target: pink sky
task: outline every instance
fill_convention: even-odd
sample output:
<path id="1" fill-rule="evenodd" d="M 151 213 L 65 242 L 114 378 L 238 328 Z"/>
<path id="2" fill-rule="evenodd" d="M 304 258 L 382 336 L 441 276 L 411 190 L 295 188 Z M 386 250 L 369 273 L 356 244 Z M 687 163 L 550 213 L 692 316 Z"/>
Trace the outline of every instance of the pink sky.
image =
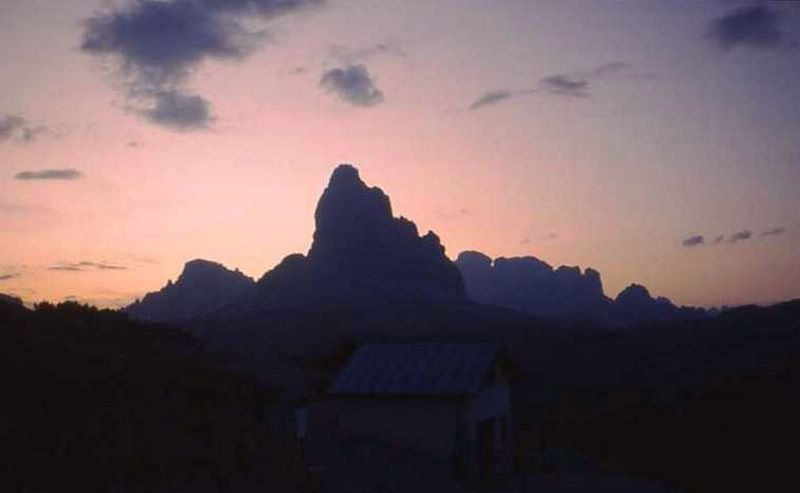
<path id="1" fill-rule="evenodd" d="M 533 255 L 551 263 L 597 268 L 611 297 L 633 281 L 680 304 L 713 305 L 779 301 L 800 296 L 800 139 L 800 96 L 797 51 L 744 49 L 722 53 L 702 37 L 707 23 L 725 13 L 725 6 L 678 1 L 673 9 L 652 1 L 455 1 L 332 1 L 313 9 L 271 20 L 246 19 L 270 35 L 252 54 L 240 60 L 207 60 L 196 66 L 182 87 L 209 100 L 215 119 L 207 130 L 180 131 L 153 124 L 132 111 L 113 61 L 80 50 L 85 21 L 105 4 L 97 0 L 75 0 L 65 9 L 62 2 L 39 0 L 5 6 L 0 23 L 0 43 L 5 49 L 0 75 L 0 115 L 22 115 L 30 128 L 47 127 L 28 143 L 17 134 L 0 141 L 0 279 L 0 290 L 31 301 L 73 298 L 117 307 L 177 277 L 184 262 L 197 257 L 215 260 L 257 278 L 288 254 L 307 251 L 313 231 L 313 210 L 331 171 L 338 162 L 355 163 L 365 181 L 388 192 L 396 212 L 439 234 L 451 259 L 467 248 L 495 256 Z M 329 69 L 363 63 L 384 100 L 369 106 L 356 106 L 319 86 L 321 77 Z M 489 91 L 523 92 L 556 73 L 589 82 L 587 98 L 535 92 L 469 111 L 470 104 Z M 83 177 L 73 180 L 18 180 L 15 175 L 29 170 L 77 169 Z M 50 270 L 54 266 L 83 262 L 112 265 L 125 269 Z M 591 72 L 611 62 L 625 67 L 605 77 Z M 681 241 L 692 234 L 704 235 L 705 244 L 688 249 Z M 728 242 L 729 235 L 747 229 L 754 234 L 748 241 Z M 786 231 L 765 237 L 760 234 L 778 226 Z"/>

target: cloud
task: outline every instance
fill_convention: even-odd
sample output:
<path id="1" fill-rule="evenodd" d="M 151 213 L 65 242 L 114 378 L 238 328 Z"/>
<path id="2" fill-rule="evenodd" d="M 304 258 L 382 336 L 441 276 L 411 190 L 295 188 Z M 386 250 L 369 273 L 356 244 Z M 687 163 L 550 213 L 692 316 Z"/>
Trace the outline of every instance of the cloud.
<path id="1" fill-rule="evenodd" d="M 539 88 L 544 91 L 556 95 L 576 97 L 586 97 L 590 95 L 591 82 L 600 79 L 606 78 L 631 69 L 632 65 L 628 63 L 615 61 L 593 67 L 586 70 L 581 70 L 570 73 L 561 73 L 555 74 L 542 78 L 539 82 Z"/>
<path id="2" fill-rule="evenodd" d="M 264 30 L 254 29 L 252 20 L 268 21 L 276 17 L 321 4 L 323 0 L 136 0 L 123 6 L 102 11 L 85 21 L 81 48 L 85 53 L 113 62 L 128 97 L 140 105 L 144 99 L 145 108 L 136 111 L 152 123 L 179 130 L 200 129 L 206 125 L 196 125 L 198 115 L 208 115 L 208 103 L 199 96 L 189 96 L 180 89 L 196 69 L 206 60 L 240 60 L 251 54 L 267 38 Z M 160 110 L 167 106 L 166 115 Z"/>
<path id="3" fill-rule="evenodd" d="M 20 172 L 15 175 L 15 179 L 24 181 L 41 180 L 73 180 L 81 178 L 83 175 L 77 170 L 68 168 L 66 169 L 49 169 L 34 171 L 26 171 Z"/>
<path id="4" fill-rule="evenodd" d="M 732 244 L 764 237 L 784 234 L 788 230 L 784 227 L 775 227 L 764 231 L 756 236 L 751 230 L 745 229 L 738 231 L 727 236 L 727 242 Z M 691 235 L 682 240 L 683 247 L 693 247 L 706 244 L 706 239 L 704 235 Z M 717 235 L 707 244 L 714 245 L 718 245 L 722 243 L 726 240 L 726 235 Z"/>
<path id="5" fill-rule="evenodd" d="M 540 92 L 562 96 L 581 97 L 586 97 L 590 95 L 591 81 L 611 76 L 632 68 L 631 64 L 620 62 L 610 62 L 585 70 L 581 70 L 570 73 L 562 73 L 550 75 L 540 79 L 536 87 L 515 91 L 503 89 L 490 90 L 486 92 L 471 103 L 467 109 L 471 110 L 480 109 L 516 98 Z"/>
<path id="6" fill-rule="evenodd" d="M 80 267 L 68 265 L 64 266 L 52 266 L 48 267 L 48 270 L 55 271 L 84 271 Z"/>
<path id="7" fill-rule="evenodd" d="M 736 243 L 741 241 L 745 241 L 750 239 L 753 237 L 753 233 L 748 230 L 741 230 L 729 236 L 728 241 L 731 243 Z"/>
<path id="8" fill-rule="evenodd" d="M 384 99 L 384 95 L 376 86 L 365 65 L 361 64 L 347 66 L 343 68 L 334 68 L 324 73 L 321 78 L 319 84 L 329 92 L 335 94 L 345 101 L 356 106 L 367 107 L 381 103 Z"/>
<path id="9" fill-rule="evenodd" d="M 729 50 L 742 46 L 765 49 L 780 47 L 786 44 L 786 36 L 782 30 L 783 14 L 765 4 L 759 4 L 752 6 L 734 9 L 711 22 L 708 31 L 707 37 L 721 48 Z"/>
<path id="10" fill-rule="evenodd" d="M 513 92 L 502 90 L 493 90 L 485 93 L 473 102 L 469 107 L 470 110 L 478 109 L 485 106 L 493 105 L 511 98 L 515 96 Z"/>
<path id="11" fill-rule="evenodd" d="M 703 235 L 691 235 L 682 240 L 682 245 L 685 247 L 693 247 L 705 244 L 705 239 Z"/>
<path id="12" fill-rule="evenodd" d="M 25 123 L 25 119 L 15 115 L 6 115 L 0 118 L 0 141 L 9 140 L 13 136 L 15 132 L 24 127 Z"/>
<path id="13" fill-rule="evenodd" d="M 201 96 L 186 94 L 176 90 L 158 92 L 154 94 L 154 106 L 139 110 L 139 113 L 152 123 L 160 125 L 177 130 L 184 131 L 202 129 L 207 128 L 215 118 L 211 115 L 208 101 Z"/>
<path id="14" fill-rule="evenodd" d="M 0 281 L 5 281 L 9 280 L 14 279 L 20 276 L 20 274 L 16 273 L 12 273 L 14 274 L 6 274 L 0 275 Z"/>
<path id="15" fill-rule="evenodd" d="M 590 69 L 585 75 L 587 78 L 604 77 L 613 75 L 631 68 L 631 64 L 623 62 L 610 62 Z"/>
<path id="16" fill-rule="evenodd" d="M 581 79 L 563 74 L 555 74 L 541 79 L 540 86 L 543 90 L 553 94 L 575 97 L 588 97 L 589 81 L 585 79 Z"/>
<path id="17" fill-rule="evenodd" d="M 42 125 L 36 126 L 30 125 L 26 119 L 18 115 L 4 115 L 0 117 L 0 142 L 15 140 L 21 142 L 32 142 L 41 134 L 47 132 L 47 127 Z"/>
<path id="18" fill-rule="evenodd" d="M 47 269 L 51 271 L 85 272 L 95 270 L 127 270 L 127 267 L 104 262 L 80 261 L 82 262 L 62 262 L 48 267 Z"/>
<path id="19" fill-rule="evenodd" d="M 784 233 L 788 230 L 784 227 L 776 227 L 762 232 L 759 236 L 762 237 L 779 235 Z"/>

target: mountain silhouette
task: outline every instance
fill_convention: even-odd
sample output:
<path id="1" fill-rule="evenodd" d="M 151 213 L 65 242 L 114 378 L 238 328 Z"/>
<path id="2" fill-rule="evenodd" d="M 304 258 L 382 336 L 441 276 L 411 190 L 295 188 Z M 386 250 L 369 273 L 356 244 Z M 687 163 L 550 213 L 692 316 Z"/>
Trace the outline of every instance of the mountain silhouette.
<path id="1" fill-rule="evenodd" d="M 141 320 L 159 322 L 169 322 L 183 320 L 210 313 L 230 303 L 240 297 L 254 284 L 254 280 L 237 270 L 233 271 L 218 263 L 200 259 L 196 259 L 186 263 L 182 272 L 176 282 L 169 281 L 161 290 L 147 294 L 141 299 L 128 306 L 125 310 L 134 317 Z"/>
<path id="2" fill-rule="evenodd" d="M 532 256 L 511 258 L 501 257 L 493 260 L 481 252 L 467 251 L 460 254 L 455 263 L 463 276 L 468 295 L 474 300 L 482 303 L 518 309 L 539 317 L 572 320 L 585 320 L 603 324 L 627 325 L 648 321 L 658 321 L 703 316 L 704 310 L 695 308 L 677 307 L 667 298 L 653 298 L 645 287 L 638 284 L 632 284 L 625 289 L 613 300 L 604 294 L 600 273 L 592 268 L 586 268 L 582 273 L 579 267 L 561 266 L 555 269 L 545 262 Z"/>
<path id="3" fill-rule="evenodd" d="M 126 309 L 132 316 L 146 321 L 175 322 L 224 311 L 223 319 L 245 322 L 249 313 L 280 309 L 305 310 L 356 308 L 363 314 L 369 312 L 377 324 L 399 316 L 410 317 L 418 305 L 465 306 L 474 302 L 517 310 L 536 317 L 570 321 L 589 321 L 601 325 L 628 325 L 648 321 L 660 321 L 701 316 L 704 310 L 676 306 L 666 298 L 653 298 L 644 286 L 633 284 L 613 299 L 604 294 L 600 273 L 594 269 L 564 266 L 555 268 L 535 257 L 500 258 L 494 259 L 475 251 L 462 252 L 454 263 L 446 255 L 438 236 L 431 231 L 420 237 L 415 224 L 405 217 L 394 217 L 389 197 L 379 188 L 366 185 L 355 167 L 347 163 L 335 168 L 316 206 L 313 242 L 307 254 L 290 254 L 255 282 L 242 274 L 210 261 L 196 260 L 187 263 L 177 282 L 168 284 L 160 291 L 149 294 Z M 477 307 L 472 307 L 468 318 L 476 316 Z"/>
<path id="4" fill-rule="evenodd" d="M 447 257 L 438 237 L 433 231 L 419 237 L 416 225 L 406 218 L 393 216 L 389 197 L 378 187 L 369 187 L 362 181 L 356 168 L 346 163 L 335 168 L 315 210 L 315 231 L 312 245 L 307 256 L 298 254 L 290 255 L 258 281 L 251 300 L 259 306 L 355 305 L 379 302 L 411 302 L 461 303 L 467 300 L 460 272 Z"/>
<path id="5" fill-rule="evenodd" d="M 12 304 L 13 305 L 21 306 L 23 305 L 23 301 L 19 298 L 14 296 L 2 293 L 0 293 L 0 303 Z"/>
<path id="6" fill-rule="evenodd" d="M 356 168 L 343 163 L 334 170 L 316 208 L 314 239 L 307 255 L 293 254 L 286 257 L 256 283 L 237 271 L 233 272 L 219 264 L 203 260 L 188 262 L 177 282 L 167 284 L 162 290 L 147 295 L 127 308 L 128 313 L 142 320 L 166 322 L 182 320 L 209 314 L 224 307 L 233 312 L 289 307 L 330 306 L 356 306 L 372 303 L 464 303 L 468 301 L 459 271 L 447 257 L 438 237 L 432 232 L 419 236 L 416 225 L 408 219 L 394 217 L 389 198 L 380 188 L 367 186 L 361 179 Z"/>

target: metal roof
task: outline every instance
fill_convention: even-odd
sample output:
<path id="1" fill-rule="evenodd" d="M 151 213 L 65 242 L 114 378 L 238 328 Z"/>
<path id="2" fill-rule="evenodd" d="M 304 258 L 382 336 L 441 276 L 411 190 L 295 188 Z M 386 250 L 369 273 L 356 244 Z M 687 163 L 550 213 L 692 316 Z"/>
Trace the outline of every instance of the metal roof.
<path id="1" fill-rule="evenodd" d="M 476 392 L 499 352 L 500 345 L 493 343 L 455 342 L 381 342 L 367 344 L 359 347 L 333 382 L 329 392 L 335 394 L 358 395 L 395 395 L 450 396 L 469 395 Z"/>

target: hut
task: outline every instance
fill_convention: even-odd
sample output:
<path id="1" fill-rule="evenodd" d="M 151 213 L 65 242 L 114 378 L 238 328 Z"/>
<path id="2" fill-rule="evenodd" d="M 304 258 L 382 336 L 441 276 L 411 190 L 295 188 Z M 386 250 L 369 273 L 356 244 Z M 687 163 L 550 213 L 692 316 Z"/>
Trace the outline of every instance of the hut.
<path id="1" fill-rule="evenodd" d="M 487 481 L 510 470 L 512 453 L 511 402 L 507 354 L 500 343 L 447 341 L 443 342 L 371 342 L 358 347 L 330 386 L 328 402 L 338 425 L 345 433 L 376 439 L 397 449 L 407 450 L 419 457 L 429 457 L 433 462 L 446 464 L 459 480 Z"/>

